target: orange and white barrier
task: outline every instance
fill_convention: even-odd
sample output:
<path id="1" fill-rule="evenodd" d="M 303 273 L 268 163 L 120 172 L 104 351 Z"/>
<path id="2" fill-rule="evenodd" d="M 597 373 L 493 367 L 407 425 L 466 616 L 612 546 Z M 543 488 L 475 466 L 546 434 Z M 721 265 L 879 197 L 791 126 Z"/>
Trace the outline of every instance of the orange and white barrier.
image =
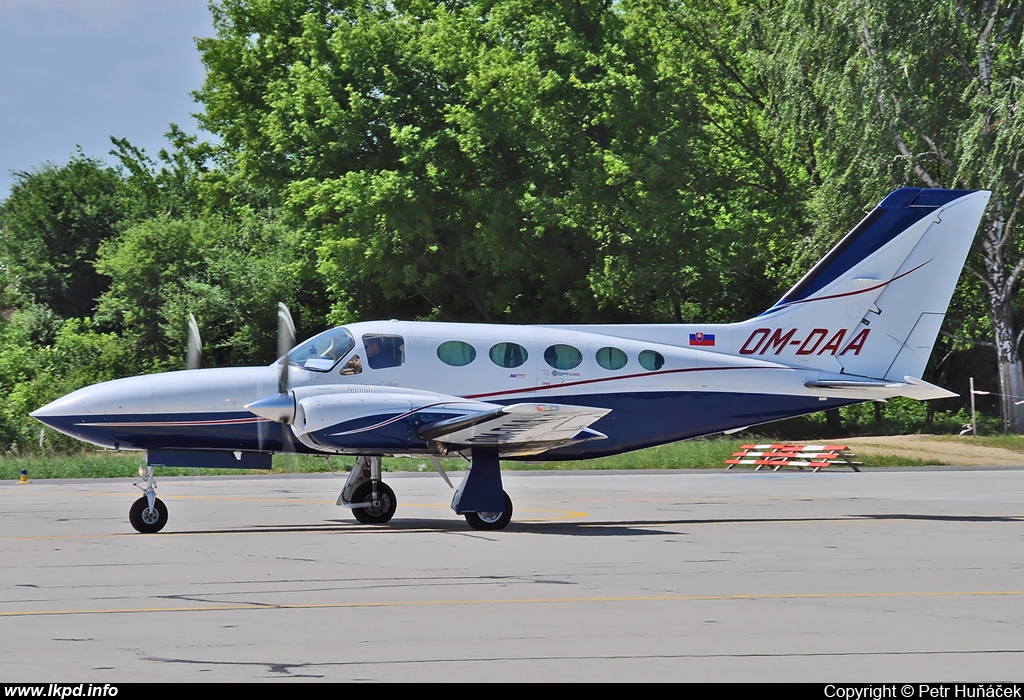
<path id="1" fill-rule="evenodd" d="M 847 466 L 857 473 L 863 462 L 855 461 L 856 455 L 848 451 L 847 445 L 805 445 L 780 443 L 782 444 L 757 444 L 741 445 L 741 451 L 734 453 L 732 458 L 725 461 L 727 470 L 737 465 L 755 465 L 755 471 L 770 466 L 774 472 L 784 467 L 795 467 L 801 470 L 809 467 L 815 472 L 831 466 Z"/>

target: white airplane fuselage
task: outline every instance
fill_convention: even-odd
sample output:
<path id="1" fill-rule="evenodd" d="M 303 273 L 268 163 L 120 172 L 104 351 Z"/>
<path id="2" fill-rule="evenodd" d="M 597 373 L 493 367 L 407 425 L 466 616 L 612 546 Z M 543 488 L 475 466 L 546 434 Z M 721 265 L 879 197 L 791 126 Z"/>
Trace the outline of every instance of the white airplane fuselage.
<path id="1" fill-rule="evenodd" d="M 714 336 L 714 346 L 690 348 L 554 327 L 385 321 L 352 324 L 346 327 L 357 343 L 326 372 L 292 365 L 288 385 L 297 392 L 343 393 L 365 399 L 346 421 L 332 426 L 332 433 L 344 433 L 314 449 L 300 443 L 296 450 L 359 454 L 421 454 L 432 450 L 416 433 L 419 426 L 479 409 L 480 405 L 538 402 L 612 409 L 591 427 L 609 437 L 547 452 L 544 459 L 575 459 L 606 455 L 739 428 L 851 402 L 840 398 L 827 398 L 804 384 L 820 377 L 820 370 L 787 366 L 770 360 L 775 353 L 742 357 L 728 326 L 677 326 L 677 334 L 687 342 L 690 333 Z M 201 449 L 278 451 L 285 449 L 281 424 L 249 412 L 245 406 L 276 392 L 280 366 L 206 369 L 140 376 L 103 383 L 76 391 L 33 414 L 57 429 L 94 444 L 115 449 Z M 366 363 L 359 374 L 340 374 L 350 357 L 367 355 L 360 339 L 382 335 L 401 337 L 404 348 L 403 364 L 373 369 Z M 472 361 L 459 367 L 444 363 L 437 348 L 451 340 L 467 344 L 476 353 Z M 490 357 L 498 343 L 516 343 L 526 350 L 523 364 L 504 368 Z M 544 359 L 546 350 L 562 345 L 579 351 L 579 364 L 561 369 Z M 829 338 L 815 332 L 807 346 L 819 357 L 846 349 L 824 348 Z M 598 352 L 615 357 L 612 370 L 599 364 Z M 401 419 L 372 430 L 361 430 L 406 413 Z M 842 328 L 826 334 L 833 338 Z"/>

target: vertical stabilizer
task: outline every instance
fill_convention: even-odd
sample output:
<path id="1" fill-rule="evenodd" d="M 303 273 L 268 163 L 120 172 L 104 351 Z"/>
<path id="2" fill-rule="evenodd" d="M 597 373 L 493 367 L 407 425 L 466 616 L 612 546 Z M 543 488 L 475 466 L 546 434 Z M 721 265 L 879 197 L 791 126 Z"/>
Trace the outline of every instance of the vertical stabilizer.
<path id="1" fill-rule="evenodd" d="M 739 355 L 760 357 L 795 366 L 867 377 L 902 380 L 908 375 L 919 379 L 925 367 L 990 194 L 983 191 L 908 189 L 893 191 L 778 302 L 760 316 L 735 326 L 735 350 Z"/>

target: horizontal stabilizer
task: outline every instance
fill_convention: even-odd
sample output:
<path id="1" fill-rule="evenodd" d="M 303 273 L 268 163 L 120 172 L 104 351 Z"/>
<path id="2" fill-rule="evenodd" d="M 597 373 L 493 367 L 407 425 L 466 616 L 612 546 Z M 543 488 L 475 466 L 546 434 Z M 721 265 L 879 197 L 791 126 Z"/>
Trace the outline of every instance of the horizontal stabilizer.
<path id="1" fill-rule="evenodd" d="M 525 403 L 511 405 L 442 421 L 425 426 L 418 431 L 419 437 L 454 448 L 469 447 L 497 447 L 504 456 L 538 454 L 553 448 L 582 440 L 603 439 L 605 435 L 588 427 L 611 411 L 605 409 L 555 404 Z"/>
<path id="2" fill-rule="evenodd" d="M 901 396 L 921 400 L 927 400 L 956 397 L 958 394 L 907 375 L 904 382 L 884 381 L 866 379 L 862 380 L 838 379 L 807 382 L 805 386 L 812 389 L 822 389 L 822 395 L 833 397 L 847 397 L 869 399 L 884 399 L 896 396 Z"/>

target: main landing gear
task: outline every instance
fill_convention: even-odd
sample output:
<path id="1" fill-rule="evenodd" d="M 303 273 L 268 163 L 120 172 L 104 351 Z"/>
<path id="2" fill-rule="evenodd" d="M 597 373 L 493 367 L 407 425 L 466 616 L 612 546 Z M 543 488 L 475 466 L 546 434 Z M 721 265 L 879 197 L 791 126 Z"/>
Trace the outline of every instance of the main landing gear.
<path id="1" fill-rule="evenodd" d="M 513 512 L 512 501 L 502 487 L 499 465 L 499 453 L 496 447 L 483 447 L 471 449 L 471 465 L 453 499 L 452 508 L 458 514 L 463 515 L 472 529 L 484 531 L 503 530 L 511 520 Z"/>
<path id="2" fill-rule="evenodd" d="M 147 534 L 159 532 L 167 524 L 168 514 L 166 506 L 155 494 L 156 483 L 151 465 L 140 469 L 140 477 L 146 478 L 145 487 L 137 483 L 135 485 L 143 491 L 144 495 L 134 502 L 129 512 L 129 520 L 134 529 L 141 533 Z"/>
<path id="3" fill-rule="evenodd" d="M 338 505 L 351 508 L 354 517 L 362 524 L 385 524 L 391 520 L 397 509 L 397 500 L 393 490 L 381 480 L 381 457 L 377 456 L 370 457 L 358 456 L 337 502 Z"/>
<path id="4" fill-rule="evenodd" d="M 367 503 L 364 507 L 352 506 L 352 514 L 361 524 L 386 524 L 393 516 L 397 507 L 397 501 L 393 490 L 386 484 L 379 481 L 375 492 L 372 482 L 364 482 L 353 493 L 353 503 Z"/>
<path id="5" fill-rule="evenodd" d="M 474 451 L 473 465 L 456 493 L 452 506 L 456 513 L 463 515 L 471 528 L 481 531 L 495 531 L 504 529 L 510 522 L 513 514 L 513 504 L 507 493 L 502 489 L 498 470 L 497 449 L 493 452 Z M 354 517 L 362 524 L 385 524 L 391 520 L 397 508 L 397 500 L 391 487 L 382 481 L 381 456 L 359 456 L 356 460 L 336 504 L 351 508 Z"/>
<path id="6" fill-rule="evenodd" d="M 472 529 L 483 531 L 503 530 L 510 523 L 513 513 L 513 507 L 511 499 L 506 492 L 502 491 L 504 502 L 504 509 L 499 512 L 468 512 L 464 513 L 464 517 Z"/>

